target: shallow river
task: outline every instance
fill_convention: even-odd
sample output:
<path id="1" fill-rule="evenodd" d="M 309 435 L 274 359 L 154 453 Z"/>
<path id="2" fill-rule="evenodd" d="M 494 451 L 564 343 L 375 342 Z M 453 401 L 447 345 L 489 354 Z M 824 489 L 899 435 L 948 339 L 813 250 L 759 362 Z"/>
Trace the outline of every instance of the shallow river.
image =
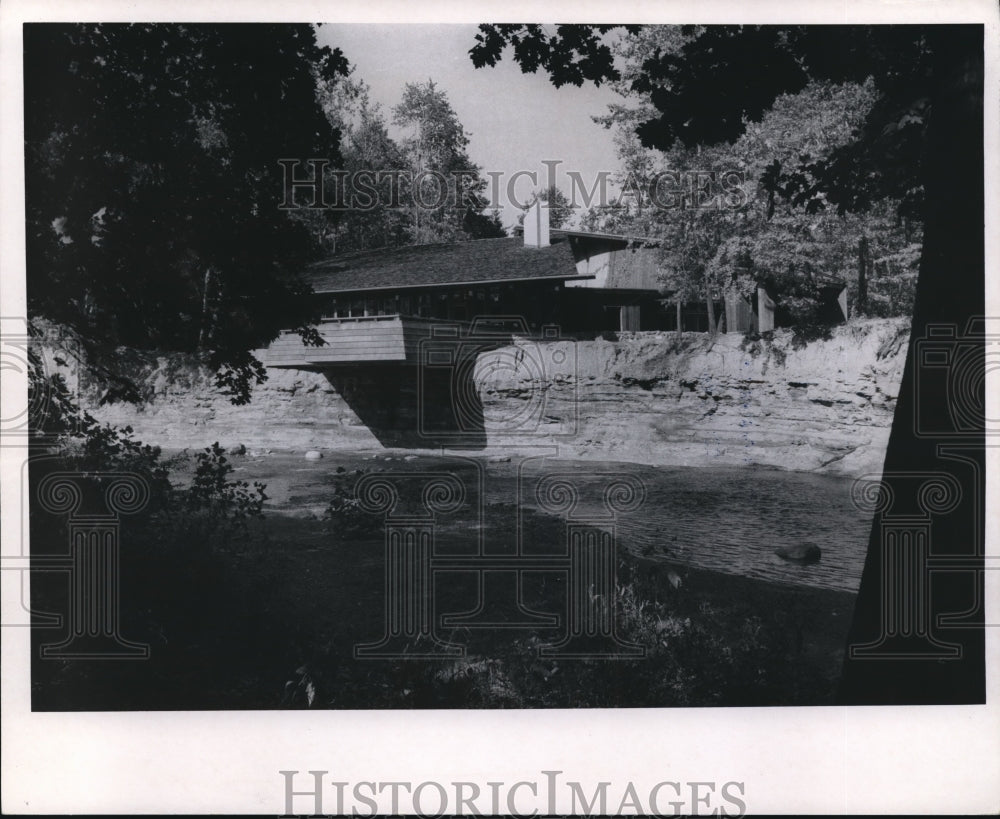
<path id="1" fill-rule="evenodd" d="M 619 542 L 636 553 L 662 555 L 677 563 L 764 579 L 856 592 L 861 578 L 872 518 L 856 509 L 850 501 L 851 480 L 801 473 L 760 469 L 662 468 L 631 467 L 645 484 L 646 500 L 637 512 L 618 515 Z M 774 553 L 775 548 L 813 541 L 823 550 L 819 563 L 803 565 L 787 562 Z M 588 465 L 573 464 L 568 469 L 588 470 Z M 599 475 L 590 479 L 596 482 L 603 480 Z"/>
<path id="2" fill-rule="evenodd" d="M 266 481 L 270 512 L 299 514 L 319 513 L 328 505 L 337 466 L 389 473 L 431 472 L 458 476 L 467 489 L 468 507 L 456 524 L 472 541 L 481 527 L 469 515 L 482 498 L 484 505 L 515 504 L 544 513 L 582 518 L 605 513 L 604 490 L 620 476 L 640 487 L 645 500 L 634 510 L 617 512 L 616 525 L 619 545 L 636 553 L 681 564 L 768 580 L 854 592 L 858 590 L 872 518 L 855 509 L 850 500 L 850 479 L 765 469 L 655 467 L 585 461 L 523 460 L 516 455 L 503 462 L 449 456 L 357 453 L 327 453 L 323 460 L 306 462 L 301 454 L 274 453 L 261 458 L 235 458 L 236 478 Z M 790 563 L 774 555 L 775 548 L 811 541 L 822 548 L 822 560 L 809 566 Z M 544 506 L 565 496 L 538 491 L 543 478 L 571 486 L 577 500 L 571 512 L 560 512 Z M 490 551 L 490 542 L 505 533 L 483 532 L 485 548 Z"/>

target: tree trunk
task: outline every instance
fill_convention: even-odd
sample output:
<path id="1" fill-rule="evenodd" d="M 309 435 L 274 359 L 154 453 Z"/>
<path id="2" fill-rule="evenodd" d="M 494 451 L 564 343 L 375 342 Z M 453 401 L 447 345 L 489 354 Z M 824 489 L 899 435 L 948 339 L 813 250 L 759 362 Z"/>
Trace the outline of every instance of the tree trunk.
<path id="1" fill-rule="evenodd" d="M 678 336 L 680 336 L 682 332 L 682 308 L 681 301 L 678 299 L 675 304 L 676 314 L 676 322 L 677 326 L 676 328 Z"/>
<path id="2" fill-rule="evenodd" d="M 203 283 L 203 291 L 202 312 L 199 330 L 198 345 L 199 350 L 203 348 L 206 328 L 208 321 L 208 296 L 211 279 L 211 267 L 206 267 Z"/>
<path id="3" fill-rule="evenodd" d="M 922 181 L 925 193 L 925 228 L 911 336 L 882 475 L 890 491 L 881 494 L 891 505 L 874 515 L 866 561 L 849 635 L 839 698 L 845 704 L 985 703 L 984 576 L 985 476 L 985 327 L 969 320 L 984 314 L 984 259 L 983 26 L 932 26 L 927 39 L 933 51 L 934 78 L 926 85 L 930 103 Z M 888 530 L 910 519 L 917 510 L 934 526 L 923 541 L 912 535 L 892 542 L 885 537 Z M 941 364 L 961 355 L 966 387 L 951 391 L 943 386 L 956 380 Z M 957 487 L 932 500 L 926 490 L 930 479 L 954 481 Z M 933 572 L 927 561 L 928 551 L 937 560 L 951 560 L 962 567 L 958 572 Z M 942 351 L 932 365 L 916 354 L 923 348 Z M 963 410 L 964 424 L 959 428 L 955 410 Z"/>
<path id="4" fill-rule="evenodd" d="M 857 306 L 857 313 L 861 316 L 867 315 L 868 311 L 868 278 L 867 274 L 869 253 L 868 240 L 866 236 L 862 236 L 859 242 L 858 253 Z"/>

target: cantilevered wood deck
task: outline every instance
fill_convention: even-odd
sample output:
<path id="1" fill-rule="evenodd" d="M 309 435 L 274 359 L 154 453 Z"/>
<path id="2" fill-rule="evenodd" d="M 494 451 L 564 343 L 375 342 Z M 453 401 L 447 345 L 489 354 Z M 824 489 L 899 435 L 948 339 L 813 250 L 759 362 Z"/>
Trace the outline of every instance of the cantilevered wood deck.
<path id="1" fill-rule="evenodd" d="M 421 340 L 429 338 L 433 328 L 455 325 L 456 332 L 461 323 L 398 315 L 374 316 L 325 319 L 315 328 L 327 344 L 318 347 L 304 344 L 296 333 L 284 333 L 267 348 L 264 362 L 266 366 L 276 368 L 313 369 L 345 364 L 382 362 L 415 363 L 419 361 Z"/>

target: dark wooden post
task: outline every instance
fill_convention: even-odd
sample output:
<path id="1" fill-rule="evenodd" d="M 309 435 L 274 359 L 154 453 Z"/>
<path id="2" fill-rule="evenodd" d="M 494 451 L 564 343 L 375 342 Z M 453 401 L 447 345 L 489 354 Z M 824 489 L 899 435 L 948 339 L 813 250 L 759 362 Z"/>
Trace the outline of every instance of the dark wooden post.
<path id="1" fill-rule="evenodd" d="M 708 321 L 708 330 L 711 335 L 716 335 L 717 331 L 717 327 L 714 312 L 714 305 L 712 297 L 711 287 L 709 282 L 706 277 L 705 286 L 705 292 Z"/>
<path id="2" fill-rule="evenodd" d="M 858 276 L 857 309 L 858 314 L 863 316 L 867 314 L 868 310 L 868 283 L 869 249 L 867 237 L 863 236 L 859 241 L 858 256 Z"/>

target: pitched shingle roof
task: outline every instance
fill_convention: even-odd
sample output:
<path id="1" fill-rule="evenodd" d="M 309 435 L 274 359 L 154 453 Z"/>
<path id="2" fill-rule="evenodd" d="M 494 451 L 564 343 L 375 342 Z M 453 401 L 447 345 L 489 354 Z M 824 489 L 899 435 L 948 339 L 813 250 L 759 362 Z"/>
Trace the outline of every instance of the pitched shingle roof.
<path id="1" fill-rule="evenodd" d="M 311 265 L 305 273 L 316 293 L 329 293 L 354 291 L 541 279 L 565 279 L 588 278 L 577 271 L 570 243 L 561 237 L 553 237 L 553 244 L 544 248 L 525 247 L 522 239 L 517 237 L 476 240 L 456 243 L 417 245 L 381 250 L 341 254 Z"/>

